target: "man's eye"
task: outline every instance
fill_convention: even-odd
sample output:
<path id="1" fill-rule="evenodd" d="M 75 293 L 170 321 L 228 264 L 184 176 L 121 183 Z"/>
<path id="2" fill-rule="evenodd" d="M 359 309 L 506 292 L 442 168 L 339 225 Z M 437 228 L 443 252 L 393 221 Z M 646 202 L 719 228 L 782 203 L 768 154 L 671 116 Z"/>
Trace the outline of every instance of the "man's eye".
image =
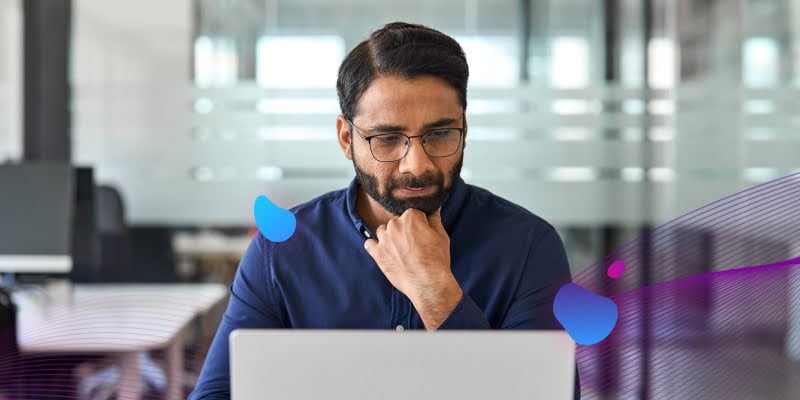
<path id="1" fill-rule="evenodd" d="M 448 129 L 444 129 L 442 130 L 430 131 L 429 135 L 434 138 L 438 138 L 445 137 L 452 133 L 452 130 Z"/>
<path id="2" fill-rule="evenodd" d="M 374 140 L 376 140 L 379 144 L 384 145 L 392 145 L 399 144 L 403 142 L 403 137 L 400 135 L 383 135 L 375 138 Z"/>

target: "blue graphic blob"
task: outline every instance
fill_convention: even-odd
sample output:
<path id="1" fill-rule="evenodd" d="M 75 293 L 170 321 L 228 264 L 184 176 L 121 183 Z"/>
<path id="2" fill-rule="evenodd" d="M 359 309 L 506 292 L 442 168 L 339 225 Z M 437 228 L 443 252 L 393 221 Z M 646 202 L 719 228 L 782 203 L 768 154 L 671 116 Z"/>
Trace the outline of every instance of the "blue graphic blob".
<path id="1" fill-rule="evenodd" d="M 296 218 L 294 214 L 273 204 L 267 197 L 262 195 L 257 197 L 254 207 L 254 211 L 256 224 L 261 234 L 267 239 L 274 242 L 282 242 L 290 238 L 294 233 L 296 226 Z"/>
<path id="2" fill-rule="evenodd" d="M 576 284 L 570 283 L 561 287 L 555 298 L 553 309 L 554 315 L 576 343 L 583 345 L 592 345 L 604 340 L 612 331 L 618 319 L 618 307 L 611 299 L 595 294 Z"/>

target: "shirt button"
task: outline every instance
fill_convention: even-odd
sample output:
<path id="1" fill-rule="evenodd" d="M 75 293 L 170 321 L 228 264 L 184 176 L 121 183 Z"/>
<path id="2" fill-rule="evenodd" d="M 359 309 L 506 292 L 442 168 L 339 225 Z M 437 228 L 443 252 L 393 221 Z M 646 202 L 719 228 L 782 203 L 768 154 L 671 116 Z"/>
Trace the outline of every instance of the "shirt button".
<path id="1" fill-rule="evenodd" d="M 396 327 L 396 331 L 399 332 L 403 332 L 405 328 L 404 327 L 403 325 L 397 325 Z"/>

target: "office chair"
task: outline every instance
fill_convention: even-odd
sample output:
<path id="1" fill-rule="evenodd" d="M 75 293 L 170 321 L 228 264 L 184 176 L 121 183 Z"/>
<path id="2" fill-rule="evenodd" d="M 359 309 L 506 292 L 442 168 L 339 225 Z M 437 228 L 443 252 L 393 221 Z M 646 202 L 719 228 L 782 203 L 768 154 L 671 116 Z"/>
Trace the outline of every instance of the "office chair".
<path id="1" fill-rule="evenodd" d="M 115 188 L 105 185 L 100 185 L 95 188 L 94 198 L 95 202 L 95 229 L 99 244 L 100 264 L 94 281 L 111 282 L 121 282 L 130 281 L 132 273 L 132 258 L 130 246 L 130 239 L 124 216 L 124 203 L 121 195 Z"/>
<path id="2" fill-rule="evenodd" d="M 75 183 L 71 253 L 73 261 L 72 270 L 69 274 L 69 279 L 74 282 L 94 282 L 98 277 L 100 265 L 99 241 L 97 235 L 96 220 L 95 216 L 96 210 L 95 187 L 92 167 L 75 167 L 74 173 Z"/>

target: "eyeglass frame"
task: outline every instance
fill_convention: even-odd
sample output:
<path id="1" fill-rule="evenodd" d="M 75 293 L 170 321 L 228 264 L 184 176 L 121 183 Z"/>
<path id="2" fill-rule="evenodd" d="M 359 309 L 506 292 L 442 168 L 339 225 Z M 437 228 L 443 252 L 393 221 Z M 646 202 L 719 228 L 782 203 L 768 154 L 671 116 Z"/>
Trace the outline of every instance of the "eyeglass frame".
<path id="1" fill-rule="evenodd" d="M 403 133 L 382 133 L 369 136 L 364 135 L 359 131 L 354 132 L 367 142 L 370 149 L 370 153 L 377 162 L 396 162 L 401 160 L 407 156 L 411 146 L 411 139 L 416 138 L 421 138 L 420 143 L 426 155 L 431 158 L 443 158 L 455 155 L 463 145 L 466 127 L 455 128 L 449 127 L 432 128 L 421 135 L 416 135 L 410 136 Z M 453 153 L 443 156 L 433 156 L 428 153 L 424 145 L 424 137 L 438 130 L 448 130 L 450 129 L 459 131 L 459 144 Z M 389 135 L 401 135 L 406 137 L 405 153 L 398 159 L 390 161 L 386 161 L 380 160 L 374 155 L 371 144 L 371 140 L 374 138 Z M 350 119 L 347 120 L 351 127 L 350 132 L 354 131 L 353 127 L 357 128 L 360 131 L 368 131 L 359 127 Z"/>

